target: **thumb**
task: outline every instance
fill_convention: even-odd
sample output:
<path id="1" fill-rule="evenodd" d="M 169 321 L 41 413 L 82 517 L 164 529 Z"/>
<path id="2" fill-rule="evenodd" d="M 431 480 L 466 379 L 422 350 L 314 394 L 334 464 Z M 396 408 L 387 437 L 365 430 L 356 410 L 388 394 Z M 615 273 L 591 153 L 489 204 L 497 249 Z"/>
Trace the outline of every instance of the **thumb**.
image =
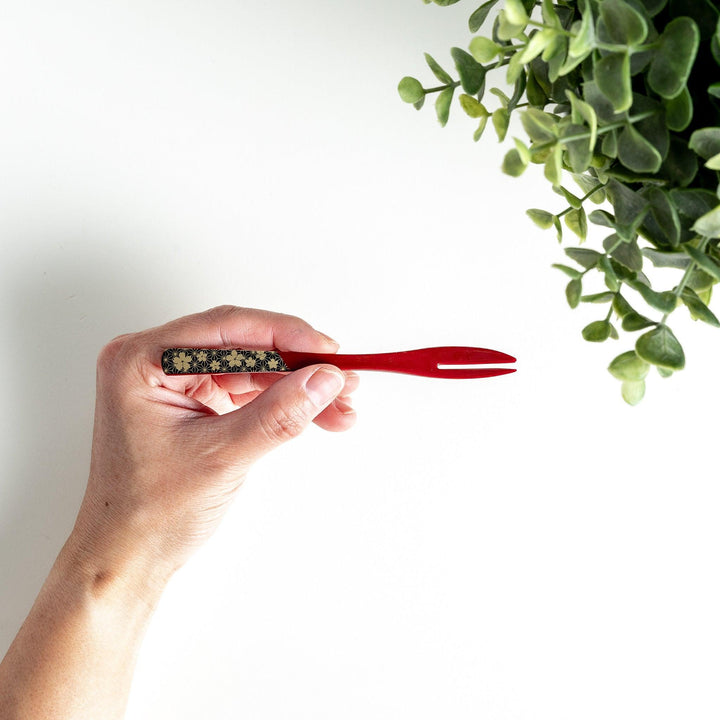
<path id="1" fill-rule="evenodd" d="M 345 375 L 332 365 L 317 365 L 295 371 L 275 383 L 242 409 L 233 412 L 223 418 L 230 421 L 228 428 L 234 437 L 231 441 L 241 453 L 243 464 L 250 464 L 274 448 L 302 433 L 323 410 L 337 397 L 345 384 Z"/>

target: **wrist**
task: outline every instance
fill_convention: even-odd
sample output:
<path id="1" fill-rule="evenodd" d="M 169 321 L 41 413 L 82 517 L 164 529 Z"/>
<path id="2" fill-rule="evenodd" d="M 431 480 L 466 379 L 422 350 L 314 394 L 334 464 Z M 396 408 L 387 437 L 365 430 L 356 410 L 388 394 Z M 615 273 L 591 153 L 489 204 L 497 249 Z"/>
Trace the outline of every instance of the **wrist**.
<path id="1" fill-rule="evenodd" d="M 56 586 L 63 594 L 80 592 L 85 596 L 109 605 L 132 610 L 135 606 L 152 612 L 159 601 L 163 591 L 173 573 L 170 569 L 141 552 L 135 552 L 119 543 L 114 545 L 109 538 L 98 539 L 86 533 L 76 525 L 57 558 L 53 571 L 56 577 Z"/>

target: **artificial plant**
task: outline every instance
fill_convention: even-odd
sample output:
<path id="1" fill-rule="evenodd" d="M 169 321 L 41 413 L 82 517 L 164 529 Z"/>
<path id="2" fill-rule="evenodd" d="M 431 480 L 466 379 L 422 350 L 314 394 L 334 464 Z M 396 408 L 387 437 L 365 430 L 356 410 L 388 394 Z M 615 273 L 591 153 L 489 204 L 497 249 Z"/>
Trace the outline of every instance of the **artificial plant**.
<path id="1" fill-rule="evenodd" d="M 559 209 L 527 209 L 527 214 L 540 228 L 554 229 L 560 242 L 566 229 L 579 238 L 579 247 L 564 248 L 571 263 L 553 265 L 570 278 L 565 290 L 570 308 L 587 302 L 607 306 L 581 333 L 590 343 L 619 339 L 618 327 L 633 335 L 632 345 L 610 362 L 609 371 L 622 382 L 622 396 L 630 405 L 641 401 L 645 391 L 645 378 L 653 365 L 665 377 L 685 367 L 685 354 L 668 321 L 680 305 L 695 319 L 720 328 L 720 321 L 709 308 L 713 285 L 720 280 L 720 7 L 708 0 L 489 0 L 472 11 L 468 24 L 473 36 L 466 49 L 451 48 L 455 77 L 428 54 L 424 57 L 437 82 L 427 88 L 416 78 L 404 77 L 397 88 L 402 99 L 419 109 L 433 95 L 438 121 L 445 126 L 455 97 L 465 114 L 479 122 L 473 136 L 477 142 L 491 123 L 499 141 L 505 141 L 513 115 L 519 116 L 526 137 L 515 137 L 503 161 L 504 172 L 519 177 L 530 164 L 543 165 L 544 176 L 562 199 Z M 605 228 L 605 237 L 593 248 L 588 237 L 588 222 Z M 460 0 L 422 0 L 446 7 Z M 583 293 L 598 277 L 600 292 Z M 670 286 L 659 284 L 670 272 L 676 279 Z M 488 87 L 491 75 L 501 87 Z"/>

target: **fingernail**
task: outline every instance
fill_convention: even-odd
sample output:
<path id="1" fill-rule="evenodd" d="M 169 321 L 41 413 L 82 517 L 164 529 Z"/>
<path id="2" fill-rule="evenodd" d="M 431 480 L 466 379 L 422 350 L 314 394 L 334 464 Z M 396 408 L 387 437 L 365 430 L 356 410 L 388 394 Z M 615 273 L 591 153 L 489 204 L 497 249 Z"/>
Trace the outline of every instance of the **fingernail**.
<path id="1" fill-rule="evenodd" d="M 351 404 L 348 400 L 339 398 L 335 400 L 335 406 L 339 412 L 345 415 L 349 415 L 355 413 L 355 411 Z"/>
<path id="2" fill-rule="evenodd" d="M 338 395 L 344 385 L 344 376 L 339 372 L 322 369 L 318 369 L 306 382 L 305 388 L 307 395 L 313 404 L 319 407 L 327 405 Z"/>

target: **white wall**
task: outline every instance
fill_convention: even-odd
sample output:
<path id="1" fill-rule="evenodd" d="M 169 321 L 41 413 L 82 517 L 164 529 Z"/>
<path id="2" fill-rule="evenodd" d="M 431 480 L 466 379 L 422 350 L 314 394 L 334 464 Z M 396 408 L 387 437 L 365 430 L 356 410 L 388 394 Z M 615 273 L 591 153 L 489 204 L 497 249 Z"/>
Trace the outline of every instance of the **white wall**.
<path id="1" fill-rule="evenodd" d="M 0 3 L 0 218 L 4 409 L 0 421 L 0 654 L 8 647 L 75 518 L 87 474 L 96 352 L 109 338 L 225 302 L 298 314 L 340 341 L 344 351 L 381 351 L 444 344 L 486 345 L 517 355 L 519 373 L 491 380 L 458 383 L 367 373 L 355 398 L 360 422 L 344 436 L 315 429 L 258 464 L 215 538 L 172 580 L 145 641 L 128 714 L 129 720 L 337 718 L 567 719 L 718 717 L 720 656 L 716 417 L 718 332 L 683 319 L 674 324 L 688 355 L 687 370 L 666 381 L 653 375 L 643 404 L 628 408 L 605 367 L 631 340 L 596 346 L 582 342 L 579 329 L 601 314 L 597 307 L 566 308 L 563 277 L 549 265 L 563 260 L 562 248 L 523 216 L 527 206 L 561 207 L 537 172 L 512 180 L 498 171 L 504 150 L 490 134 L 474 146 L 471 122 L 458 112 L 443 131 L 429 108 L 418 114 L 396 97 L 397 80 L 408 72 L 430 80 L 421 55 L 425 50 L 450 67 L 449 46 L 467 44 L 467 2 L 443 9 L 413 0 L 311 0 L 307 2 L 29 0 Z"/>

